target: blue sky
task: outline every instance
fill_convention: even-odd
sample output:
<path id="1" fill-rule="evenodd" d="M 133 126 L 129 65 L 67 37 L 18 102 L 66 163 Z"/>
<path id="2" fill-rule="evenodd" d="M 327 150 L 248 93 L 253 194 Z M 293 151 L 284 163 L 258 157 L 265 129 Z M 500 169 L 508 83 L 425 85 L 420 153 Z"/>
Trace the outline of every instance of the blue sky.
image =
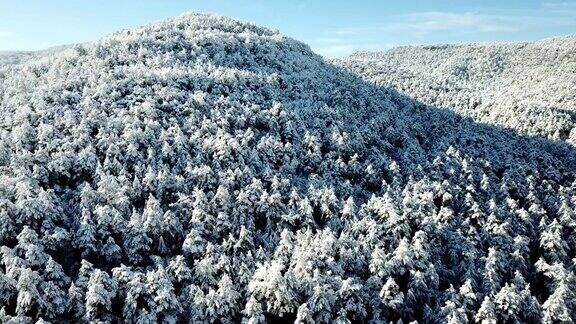
<path id="1" fill-rule="evenodd" d="M 506 41 L 535 40 L 555 36 L 576 34 L 576 0 L 524 0 L 450 1 L 398 0 L 394 1 L 282 0 L 271 1 L 257 0 L 198 0 L 194 1 L 170 0 L 129 0 L 123 1 L 97 0 L 61 0 L 57 1 L 35 0 L 0 0 L 0 50 L 36 50 L 52 46 L 94 40 L 114 31 L 140 25 L 178 15 L 187 11 L 212 12 L 255 23 L 279 30 L 284 34 L 307 43 L 318 53 L 330 57 L 344 56 L 357 50 L 383 50 L 397 45 L 489 41 Z"/>

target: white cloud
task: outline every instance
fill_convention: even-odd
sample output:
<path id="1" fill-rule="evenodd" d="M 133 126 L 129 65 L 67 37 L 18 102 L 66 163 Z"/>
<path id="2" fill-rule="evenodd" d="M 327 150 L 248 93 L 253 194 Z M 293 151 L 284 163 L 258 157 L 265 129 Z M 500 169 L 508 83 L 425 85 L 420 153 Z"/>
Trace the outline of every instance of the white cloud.
<path id="1" fill-rule="evenodd" d="M 568 10 L 573 12 L 576 8 L 576 2 L 572 1 L 546 1 L 542 3 L 543 7 L 548 9 L 557 10 Z"/>
<path id="2" fill-rule="evenodd" d="M 369 29 L 367 28 L 340 28 L 333 31 L 334 36 L 335 35 L 344 36 L 355 36 L 363 34 Z"/>
<path id="3" fill-rule="evenodd" d="M 574 18 L 576 15 L 576 1 L 547 1 L 542 4 L 542 10 L 544 14 L 540 13 L 536 16 L 545 16 L 544 19 L 549 23 L 557 25 L 566 26 L 576 26 L 576 19 Z"/>
<path id="4" fill-rule="evenodd" d="M 522 16 L 504 15 L 488 15 L 470 12 L 459 13 L 453 12 L 418 12 L 398 16 L 396 21 L 381 25 L 344 28 L 337 29 L 332 34 L 342 36 L 357 36 L 375 32 L 402 33 L 417 37 L 423 36 L 431 33 L 448 31 L 449 32 L 511 32 L 518 31 L 526 17 Z"/>
<path id="5" fill-rule="evenodd" d="M 307 9 L 309 5 L 309 0 L 300 0 L 302 1 L 297 1 L 295 4 L 296 9 L 302 11 Z"/>
<path id="6" fill-rule="evenodd" d="M 438 11 L 416 12 L 396 16 L 393 20 L 383 24 L 345 27 L 333 31 L 333 35 L 344 37 L 361 36 L 376 32 L 403 34 L 414 37 L 420 37 L 435 33 L 447 32 L 452 33 L 497 33 L 516 32 L 537 29 L 544 25 L 551 26 L 576 26 L 575 14 L 576 16 L 576 2 L 564 1 L 548 1 L 542 3 L 539 9 L 529 9 L 512 12 L 500 10 L 495 10 L 490 13 L 474 12 L 456 12 Z"/>
<path id="7" fill-rule="evenodd" d="M 462 13 L 446 12 L 422 12 L 404 15 L 402 22 L 392 24 L 382 27 L 381 30 L 391 31 L 406 32 L 416 36 L 421 36 L 429 33 L 442 31 L 479 32 L 509 32 L 518 30 L 518 23 L 522 17 L 518 16 L 496 15 L 486 15 L 469 12 Z"/>
<path id="8" fill-rule="evenodd" d="M 13 34 L 13 33 L 8 31 L 4 31 L 0 30 L 0 38 L 7 38 L 12 36 Z"/>

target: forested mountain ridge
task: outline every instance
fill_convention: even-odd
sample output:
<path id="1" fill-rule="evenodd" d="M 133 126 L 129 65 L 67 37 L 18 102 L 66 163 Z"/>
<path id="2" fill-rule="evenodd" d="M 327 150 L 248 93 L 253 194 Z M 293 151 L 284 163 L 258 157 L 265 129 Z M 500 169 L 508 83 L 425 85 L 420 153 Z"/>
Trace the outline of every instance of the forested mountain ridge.
<path id="1" fill-rule="evenodd" d="M 64 50 L 69 47 L 74 45 L 62 45 L 48 48 L 43 50 L 35 51 L 0 51 L 0 69 L 7 66 L 12 65 L 23 63 L 30 59 L 37 58 L 44 56 L 49 56 Z"/>
<path id="2" fill-rule="evenodd" d="M 95 43 L 79 45 L 0 70 L 0 322 L 74 321 L 133 322 L 274 322 L 285 320 L 301 323 L 398 322 L 546 322 L 569 321 L 576 316 L 575 229 L 576 154 L 573 145 L 482 123 L 367 80 L 314 54 L 306 45 L 265 28 L 213 15 L 186 14 L 180 17 L 113 34 Z"/>
<path id="3" fill-rule="evenodd" d="M 16 64 L 21 62 L 34 55 L 34 52 L 16 51 L 0 51 L 0 68 L 1 68 L 7 65 Z"/>
<path id="4" fill-rule="evenodd" d="M 576 36 L 566 36 L 534 42 L 472 44 L 452 45 L 402 46 L 383 52 L 361 52 L 334 62 L 361 74 L 378 85 L 391 87 L 409 96 L 429 104 L 450 109 L 479 121 L 511 128 L 523 134 L 546 136 L 552 139 L 564 140 L 576 144 L 576 73 Z"/>

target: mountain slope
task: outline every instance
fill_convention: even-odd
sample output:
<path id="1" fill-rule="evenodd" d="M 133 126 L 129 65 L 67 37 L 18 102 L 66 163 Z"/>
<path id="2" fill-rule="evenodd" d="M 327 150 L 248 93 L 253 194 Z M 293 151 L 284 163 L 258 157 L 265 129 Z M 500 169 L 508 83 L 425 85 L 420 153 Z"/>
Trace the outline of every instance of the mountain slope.
<path id="1" fill-rule="evenodd" d="M 383 53 L 358 53 L 337 63 L 365 76 L 370 80 L 381 86 L 390 86 L 405 94 L 432 105 L 446 107 L 481 122 L 493 123 L 514 129 L 524 134 L 546 136 L 552 139 L 566 140 L 576 145 L 576 131 L 574 127 L 576 104 L 576 37 L 559 37 L 536 42 L 452 45 L 412 46 L 399 47 Z"/>
<path id="2" fill-rule="evenodd" d="M 20 52 L 4 51 L 0 51 L 0 68 L 7 65 L 16 64 L 20 62 L 21 61 L 25 60 L 33 55 L 33 52 Z"/>
<path id="3" fill-rule="evenodd" d="M 575 198 L 575 153 L 572 145 L 523 135 L 499 127 L 482 124 L 364 80 L 312 53 L 308 46 L 261 27 L 211 15 L 188 15 L 111 35 L 100 41 L 81 45 L 9 68 L 0 81 L 0 236 L 1 251 L 0 296 L 2 322 L 12 320 L 167 322 L 195 321 L 304 322 L 393 321 L 556 321 L 574 317 Z"/>

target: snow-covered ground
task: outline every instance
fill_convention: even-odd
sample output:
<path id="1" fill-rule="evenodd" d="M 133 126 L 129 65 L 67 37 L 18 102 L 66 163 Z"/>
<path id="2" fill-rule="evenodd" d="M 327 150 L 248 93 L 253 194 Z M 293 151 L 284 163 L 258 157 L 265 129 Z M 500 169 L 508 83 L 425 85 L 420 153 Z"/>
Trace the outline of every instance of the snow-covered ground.
<path id="1" fill-rule="evenodd" d="M 568 321 L 576 315 L 576 215 L 576 151 L 558 122 L 561 141 L 530 135 L 549 128 L 528 129 L 522 116 L 502 112 L 492 119 L 480 119 L 473 107 L 488 107 L 484 100 L 469 107 L 451 98 L 461 92 L 463 103 L 501 91 L 537 104 L 542 97 L 542 126 L 556 121 L 543 112 L 555 105 L 570 111 L 570 73 L 523 93 L 511 76 L 495 81 L 484 73 L 503 74 L 516 50 L 501 50 L 497 56 L 468 54 L 474 59 L 457 72 L 436 62 L 428 75 L 424 64 L 405 67 L 411 54 L 417 63 L 457 49 L 400 49 L 382 55 L 394 57 L 397 63 L 382 63 L 381 55 L 362 55 L 334 64 L 313 53 L 308 46 L 267 29 L 217 16 L 191 14 L 111 35 L 94 43 L 78 45 L 5 68 L 0 74 L 0 322 L 52 321 L 165 322 L 276 322 L 282 319 L 301 323 L 398 322 L 541 322 Z M 571 66 L 533 61 L 534 79 Z M 573 48 L 571 39 L 549 41 L 554 48 Z M 547 83 L 562 99 L 537 90 Z M 509 99 L 492 98 L 493 108 Z M 425 90 L 446 83 L 445 90 Z M 491 84 L 473 86 L 472 79 Z"/>

